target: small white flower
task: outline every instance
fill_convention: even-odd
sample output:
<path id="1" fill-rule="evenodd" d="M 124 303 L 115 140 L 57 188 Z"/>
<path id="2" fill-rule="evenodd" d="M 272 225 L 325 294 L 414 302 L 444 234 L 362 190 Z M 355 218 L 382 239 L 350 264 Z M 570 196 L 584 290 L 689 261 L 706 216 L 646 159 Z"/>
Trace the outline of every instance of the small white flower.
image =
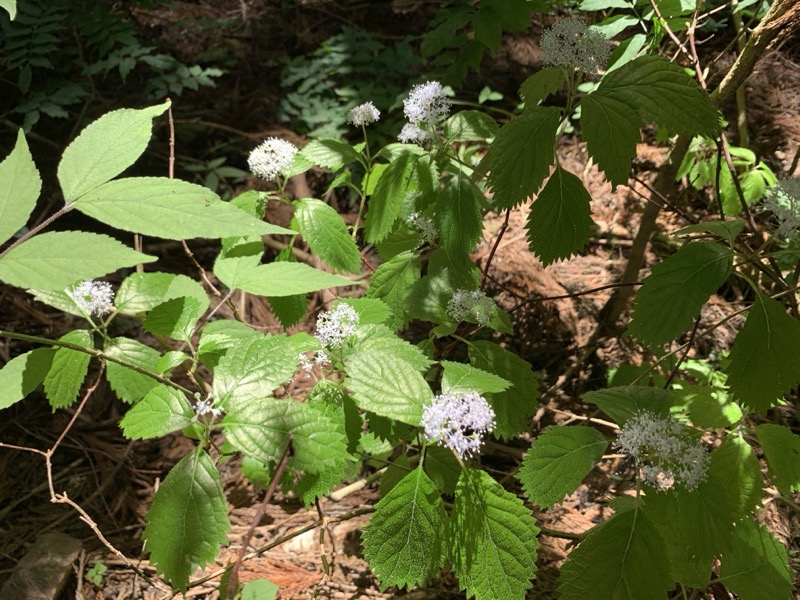
<path id="1" fill-rule="evenodd" d="M 212 418 L 217 419 L 222 415 L 223 409 L 216 405 L 216 400 L 210 396 L 205 399 L 196 401 L 195 412 L 198 417 L 210 414 Z"/>
<path id="2" fill-rule="evenodd" d="M 800 227 L 800 178 L 781 179 L 776 186 L 772 187 L 766 195 L 763 203 L 762 210 L 772 212 L 778 222 L 778 226 L 775 232 L 777 236 L 790 240 L 794 238 Z"/>
<path id="3" fill-rule="evenodd" d="M 311 373 L 315 367 L 324 368 L 330 365 L 330 360 L 328 354 L 323 350 L 318 350 L 309 355 L 305 353 L 298 354 L 298 365 L 301 370 L 305 372 L 307 378 Z"/>
<path id="4" fill-rule="evenodd" d="M 633 457 L 642 473 L 645 482 L 659 489 L 668 489 L 677 483 L 682 483 L 687 489 L 692 490 L 705 480 L 710 457 L 703 447 L 692 440 L 689 428 L 668 418 L 660 418 L 648 412 L 642 412 L 626 422 L 617 439 L 615 446 Z"/>
<path id="5" fill-rule="evenodd" d="M 469 392 L 440 394 L 435 401 L 424 409 L 421 421 L 426 438 L 430 441 L 449 448 L 462 459 L 480 450 L 484 435 L 490 433 L 495 428 L 495 414 L 488 402 L 475 391 Z"/>
<path id="6" fill-rule="evenodd" d="M 73 291 L 69 293 L 80 309 L 89 314 L 101 317 L 110 312 L 113 308 L 113 303 L 114 293 L 109 283 L 102 281 L 82 281 Z"/>
<path id="7" fill-rule="evenodd" d="M 433 222 L 430 218 L 424 216 L 417 212 L 415 212 L 407 217 L 407 222 L 417 229 L 423 242 L 430 244 L 434 244 L 437 240 L 438 234 Z"/>
<path id="8" fill-rule="evenodd" d="M 451 104 L 444 92 L 443 86 L 438 81 L 429 81 L 424 84 L 420 84 L 413 87 L 404 102 L 404 114 L 410 123 L 415 124 L 421 121 L 433 125 L 448 114 Z"/>
<path id="9" fill-rule="evenodd" d="M 471 315 L 481 325 L 486 325 L 491 319 L 496 309 L 494 302 L 481 290 L 476 290 L 470 291 L 463 289 L 458 289 L 449 300 L 446 309 L 447 314 L 456 322 L 462 321 L 467 317 Z"/>
<path id="10" fill-rule="evenodd" d="M 355 107 L 348 112 L 348 122 L 357 127 L 364 126 L 376 122 L 380 119 L 380 112 L 371 101 L 369 101 Z"/>
<path id="11" fill-rule="evenodd" d="M 398 136 L 398 140 L 403 143 L 415 143 L 421 145 L 433 139 L 432 134 L 413 123 L 406 123 Z"/>
<path id="12" fill-rule="evenodd" d="M 298 148 L 289 142 L 275 137 L 270 137 L 251 152 L 248 159 L 248 164 L 252 173 L 268 181 L 272 181 L 280 174 L 284 173 L 290 168 L 293 159 L 298 150 Z"/>
<path id="13" fill-rule="evenodd" d="M 542 60 L 545 64 L 572 67 L 588 74 L 596 73 L 606 66 L 610 53 L 610 43 L 599 31 L 588 29 L 584 21 L 577 17 L 569 17 L 559 21 L 545 31 L 542 35 L 540 42 Z"/>
<path id="14" fill-rule="evenodd" d="M 317 332 L 316 336 L 323 346 L 329 348 L 333 348 L 340 347 L 343 342 L 355 334 L 360 319 L 358 314 L 352 306 L 341 302 L 333 311 L 327 311 L 323 312 L 318 316 L 316 324 Z"/>

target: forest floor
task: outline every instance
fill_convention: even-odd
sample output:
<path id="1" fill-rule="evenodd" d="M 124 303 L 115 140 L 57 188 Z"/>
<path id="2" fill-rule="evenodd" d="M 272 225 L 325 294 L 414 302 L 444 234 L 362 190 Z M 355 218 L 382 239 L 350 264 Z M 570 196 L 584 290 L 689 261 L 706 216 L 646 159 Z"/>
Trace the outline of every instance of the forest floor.
<path id="1" fill-rule="evenodd" d="M 579 400 L 580 393 L 606 384 L 619 366 L 644 364 L 654 356 L 624 336 L 604 340 L 591 364 L 573 365 L 597 325 L 597 315 L 611 290 L 575 295 L 617 281 L 638 225 L 647 189 L 665 158 L 665 147 L 642 142 L 635 165 L 638 182 L 613 190 L 588 159 L 583 143 L 565 137 L 558 152 L 562 165 L 581 177 L 592 197 L 592 213 L 599 227 L 582 255 L 544 268 L 529 251 L 524 227 L 529 204 L 513 211 L 491 266 L 495 289 L 487 290 L 508 308 L 516 295 L 533 300 L 513 314 L 515 336 L 497 339 L 531 363 L 539 374 L 543 400 L 526 437 L 509 444 L 488 443 L 483 460 L 487 470 L 509 489 L 521 491 L 513 476 L 531 439 L 549 425 L 581 421 L 595 414 Z M 164 598 L 153 569 L 143 557 L 140 538 L 154 489 L 193 442 L 179 435 L 143 442 L 126 441 L 117 425 L 122 408 L 106 385 L 101 385 L 53 459 L 54 484 L 90 514 L 106 537 L 148 576 L 142 577 L 103 547 L 71 507 L 50 504 L 42 458 L 30 453 L 0 452 L 0 585 L 29 546 L 42 534 L 60 532 L 81 542 L 78 568 L 61 597 L 91 599 Z M 240 580 L 266 578 L 280 585 L 280 599 L 462 598 L 452 577 L 445 576 L 422 589 L 381 591 L 361 553 L 360 531 L 369 520 L 369 514 L 326 525 L 323 542 L 317 527 L 245 562 Z M 794 39 L 766 54 L 747 83 L 747 115 L 752 147 L 779 177 L 800 176 L 796 158 L 800 145 L 800 40 Z M 610 516 L 607 498 L 622 493 L 624 462 L 612 455 L 593 471 L 577 491 L 552 510 L 535 514 L 541 527 L 563 532 L 582 533 Z M 327 498 L 307 511 L 297 499 L 279 493 L 256 528 L 251 546 L 256 549 L 315 523 L 321 514 L 333 517 L 376 504 L 379 488 L 369 478 L 334 500 Z M 307 52 L 337 30 L 345 13 L 333 3 L 324 1 L 297 2 L 304 9 L 276 15 L 275 2 L 250 2 L 242 21 L 278 16 L 287 33 L 268 37 L 281 48 L 259 46 L 254 53 Z M 257 132 L 250 141 L 272 134 L 305 142 L 270 114 L 280 92 L 273 79 L 250 72 L 241 72 L 230 93 L 239 95 L 227 113 L 213 111 L 213 99 L 207 108 L 214 121 L 239 131 Z M 186 2 L 137 13 L 140 26 L 172 51 L 189 55 L 208 42 L 190 29 L 175 32 L 190 14 L 209 20 L 241 10 L 242 2 Z M 512 98 L 520 82 L 539 66 L 535 34 L 510 34 L 495 59 L 485 58 L 480 77 L 471 75 L 467 84 L 476 91 L 486 84 Z M 35 395 L 3 412 L 0 439 L 8 443 L 46 448 L 57 438 L 72 415 L 70 411 L 52 412 L 42 398 Z M 79 324 L 76 319 L 33 301 L 23 291 L 0 285 L 1 328 L 55 339 Z M 242 538 L 251 526 L 264 491 L 245 481 L 235 459 L 220 465 L 231 514 L 230 544 L 204 574 L 212 575 L 235 558 Z M 539 573 L 527 598 L 542 600 L 554 598 L 559 568 L 569 551 L 571 540 L 542 534 L 538 561 Z M 380 31 L 415 30 L 422 18 L 431 18 L 429 6 L 412 0 L 395 0 L 377 16 L 386 22 L 368 24 Z M 768 503 L 763 516 L 773 533 L 796 554 L 800 551 L 800 520 L 776 503 Z M 668 234 L 689 224 L 673 212 L 663 212 L 646 264 L 670 252 Z M 159 242 L 144 247 L 177 272 L 197 275 L 178 244 Z M 700 358 L 729 349 L 741 321 L 733 320 L 691 351 Z M 735 310 L 736 292 L 730 290 L 708 302 L 701 321 L 711 323 Z M 245 311 L 251 321 L 268 330 L 279 327 L 265 300 L 248 296 Z M 485 221 L 484 238 L 473 256 L 479 265 L 486 261 L 503 220 L 490 214 Z M 709 194 L 689 191 L 681 199 L 683 213 L 700 218 L 710 213 Z M 185 598 L 218 599 L 218 575 L 186 592 Z M 0 364 L 30 348 L 7 339 L 0 344 Z M 189 244 L 202 265 L 216 253 L 214 245 L 195 240 Z M 331 294 L 320 294 L 311 299 L 311 315 L 330 304 Z M 320 194 L 322 173 L 311 173 L 301 184 Z M 108 569 L 96 582 L 88 571 L 98 560 Z M 712 590 L 714 600 L 730 598 L 724 590 Z M 370 16 L 362 14 L 355 24 L 366 26 Z M 292 330 L 313 329 L 313 319 Z M 278 212 L 270 220 L 283 225 Z"/>

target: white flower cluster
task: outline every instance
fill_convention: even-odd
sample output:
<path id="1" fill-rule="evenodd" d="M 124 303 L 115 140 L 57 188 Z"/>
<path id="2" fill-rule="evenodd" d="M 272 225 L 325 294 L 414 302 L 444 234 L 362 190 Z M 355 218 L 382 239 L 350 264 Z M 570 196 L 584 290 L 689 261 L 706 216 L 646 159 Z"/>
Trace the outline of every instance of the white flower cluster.
<path id="1" fill-rule="evenodd" d="M 407 217 L 407 222 L 417 229 L 423 242 L 430 244 L 434 244 L 437 240 L 438 234 L 433 222 L 430 218 L 424 216 L 417 212 L 415 212 Z"/>
<path id="2" fill-rule="evenodd" d="M 425 130 L 413 123 L 406 123 L 401 130 L 400 134 L 398 136 L 398 140 L 403 143 L 415 143 L 421 145 L 433 139 L 433 135 L 429 132 Z"/>
<path id="3" fill-rule="evenodd" d="M 600 32 L 588 29 L 584 21 L 577 17 L 569 17 L 559 21 L 545 31 L 542 35 L 540 42 L 542 60 L 545 64 L 572 67 L 588 74 L 594 74 L 606 66 L 611 50 L 609 42 Z"/>
<path id="4" fill-rule="evenodd" d="M 414 86 L 404 101 L 404 113 L 408 121 L 401 130 L 398 139 L 403 143 L 412 143 L 423 144 L 433 139 L 433 132 L 437 123 L 449 113 L 451 104 L 445 94 L 443 86 L 438 81 L 428 81 L 428 82 Z"/>
<path id="5" fill-rule="evenodd" d="M 206 399 L 198 400 L 194 408 L 195 412 L 198 417 L 209 415 L 214 419 L 220 418 L 224 410 L 216 405 L 216 399 L 214 399 L 209 395 Z"/>
<path id="6" fill-rule="evenodd" d="M 424 409 L 421 422 L 427 439 L 437 444 L 446 446 L 461 458 L 471 455 L 480 449 L 484 435 L 493 431 L 495 424 L 495 414 L 488 402 L 476 392 L 471 392 L 442 394 L 436 397 L 433 403 Z"/>
<path id="7" fill-rule="evenodd" d="M 348 112 L 348 122 L 357 127 L 365 126 L 378 121 L 380 118 L 380 112 L 371 101 L 370 101 L 355 107 Z"/>
<path id="8" fill-rule="evenodd" d="M 114 293 L 110 284 L 103 281 L 82 281 L 70 294 L 78 307 L 88 314 L 101 317 L 110 312 L 113 308 L 113 303 Z"/>
<path id="9" fill-rule="evenodd" d="M 358 326 L 360 318 L 358 314 L 352 306 L 341 302 L 334 310 L 322 312 L 317 318 L 316 327 L 317 331 L 316 336 L 322 345 L 327 348 L 336 348 L 341 346 L 344 341 L 354 335 Z"/>
<path id="10" fill-rule="evenodd" d="M 311 373 L 315 367 L 323 368 L 330 365 L 330 358 L 324 350 L 320 350 L 311 353 L 311 355 L 304 353 L 298 354 L 298 365 L 302 371 L 306 372 L 306 377 L 310 376 Z"/>
<path id="11" fill-rule="evenodd" d="M 689 428 L 668 418 L 660 418 L 648 412 L 642 412 L 626 422 L 616 441 L 616 447 L 633 457 L 641 470 L 645 482 L 660 489 L 667 489 L 679 483 L 692 490 L 705 480 L 710 457 L 705 448 L 692 440 Z"/>
<path id="12" fill-rule="evenodd" d="M 788 240 L 793 239 L 800 228 L 800 178 L 792 178 L 779 181 L 777 185 L 770 189 L 765 198 L 762 209 L 773 213 L 778 222 L 778 226 L 775 234 Z"/>
<path id="13" fill-rule="evenodd" d="M 274 137 L 270 137 L 252 151 L 248 159 L 248 165 L 252 173 L 268 181 L 273 181 L 278 175 L 286 172 L 290 167 L 298 148 L 290 142 Z"/>
<path id="14" fill-rule="evenodd" d="M 483 291 L 479 290 L 468 291 L 464 289 L 458 289 L 449 300 L 446 309 L 447 314 L 456 322 L 462 321 L 469 315 L 473 316 L 480 325 L 486 325 L 491 318 L 496 308 L 494 303 Z"/>

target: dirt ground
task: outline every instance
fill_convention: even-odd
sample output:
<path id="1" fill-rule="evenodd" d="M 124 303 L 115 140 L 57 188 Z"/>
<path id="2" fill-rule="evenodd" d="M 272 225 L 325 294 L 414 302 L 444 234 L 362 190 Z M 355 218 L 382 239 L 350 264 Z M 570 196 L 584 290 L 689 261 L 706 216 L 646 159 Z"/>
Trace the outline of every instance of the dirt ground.
<path id="1" fill-rule="evenodd" d="M 593 412 L 579 401 L 580 393 L 604 384 L 610 370 L 622 364 L 639 364 L 653 357 L 626 337 L 605 340 L 590 365 L 573 365 L 595 328 L 597 316 L 611 290 L 573 297 L 566 296 L 616 282 L 637 229 L 647 190 L 642 182 L 612 189 L 588 159 L 583 143 L 566 137 L 558 151 L 563 166 L 580 176 L 591 194 L 593 216 L 599 227 L 583 254 L 545 268 L 529 253 L 524 227 L 529 205 L 514 211 L 492 263 L 493 293 L 504 308 L 514 308 L 520 297 L 535 299 L 513 313 L 515 336 L 500 340 L 535 366 L 545 398 L 531 424 L 529 436 L 508 445 L 490 443 L 484 461 L 491 474 L 514 491 L 514 475 L 530 439 L 548 425 L 585 420 Z M 192 443 L 179 435 L 141 443 L 124 440 L 117 424 L 124 409 L 102 382 L 53 460 L 54 483 L 89 513 L 109 541 L 134 562 L 140 573 L 109 552 L 69 506 L 50 504 L 42 458 L 31 453 L 0 451 L 0 585 L 38 535 L 60 531 L 81 542 L 78 564 L 61 597 L 94 600 L 166 597 L 152 567 L 141 557 L 144 516 L 158 483 Z M 327 498 L 307 511 L 296 498 L 279 493 L 258 525 L 250 547 L 256 550 L 286 535 L 286 542 L 245 562 L 240 580 L 266 578 L 280 585 L 281 599 L 464 598 L 448 574 L 419 590 L 381 590 L 361 554 L 360 530 L 369 520 L 369 513 L 338 522 L 335 517 L 373 506 L 380 496 L 368 470 L 336 500 Z M 748 124 L 754 148 L 780 177 L 800 176 L 797 157 L 800 146 L 800 40 L 791 40 L 766 55 L 747 84 Z M 607 498 L 627 491 L 618 488 L 626 465 L 616 456 L 608 455 L 573 495 L 547 513 L 535 513 L 541 527 L 563 532 L 582 533 L 610 516 Z M 206 18 L 247 8 L 243 22 L 274 14 L 276 2 L 245 2 L 188 2 L 135 14 L 141 27 L 173 51 L 191 55 L 207 42 L 189 27 L 175 35 L 188 11 Z M 242 537 L 251 526 L 264 491 L 245 481 L 235 459 L 222 465 L 223 486 L 231 508 L 230 544 L 204 574 L 212 576 L 207 583 L 191 588 L 185 598 L 218 599 L 219 570 L 235 559 Z M 21 446 L 49 448 L 73 414 L 69 410 L 52 414 L 44 399 L 35 395 L 2 412 L 0 440 Z M 0 328 L 55 338 L 79 324 L 74 318 L 32 301 L 23 291 L 0 285 Z M 308 51 L 336 29 L 345 13 L 330 2 L 305 0 L 291 16 L 280 15 L 288 33 L 272 35 L 290 52 Z M 513 96 L 520 81 L 539 65 L 537 47 L 532 35 L 511 35 L 495 58 L 483 64 L 483 77 L 495 88 Z M 240 130 L 290 134 L 255 105 L 274 105 L 277 87 L 266 81 L 247 90 L 237 86 L 236 114 L 214 114 L 214 120 Z M 554 599 L 558 570 L 569 551 L 571 539 L 542 534 L 538 563 L 539 573 L 527 598 L 538 600 Z M 399 30 L 413 30 L 420 18 L 430 18 L 433 3 L 410 0 L 394 0 L 371 16 Z M 769 502 L 764 517 L 773 532 L 795 553 L 800 552 L 800 521 L 780 504 Z M 662 147 L 642 143 L 637 157 L 638 179 L 650 182 L 666 155 Z M 734 320 L 692 351 L 700 357 L 728 348 L 740 323 Z M 178 245 L 161 242 L 146 248 L 176 269 L 195 275 Z M 702 317 L 709 324 L 736 309 L 735 292 L 712 298 Z M 479 265 L 486 261 L 503 218 L 488 216 L 483 240 L 474 254 Z M 266 329 L 279 327 L 264 300 L 248 297 L 247 314 Z M 708 195 L 690 190 L 681 198 L 683 211 L 702 217 L 709 208 Z M 0 364 L 30 348 L 20 342 L 0 340 Z M 688 224 L 673 213 L 664 213 L 658 222 L 661 235 Z M 214 246 L 192 241 L 191 246 L 201 262 L 215 253 Z M 318 527 L 297 536 L 293 534 L 316 523 L 321 514 L 335 519 L 325 525 L 322 541 Z M 98 560 L 108 568 L 97 585 L 87 572 Z M 666 247 L 651 243 L 647 264 L 653 264 Z M 318 295 L 311 308 L 324 306 L 331 296 Z M 356 22 L 371 18 L 355 9 Z M 349 9 L 368 4 L 347 0 Z M 730 597 L 714 589 L 714 600 Z M 484 80 L 468 80 L 469 86 L 478 87 Z M 251 72 L 241 79 L 253 83 Z M 315 186 L 313 173 L 306 183 Z"/>

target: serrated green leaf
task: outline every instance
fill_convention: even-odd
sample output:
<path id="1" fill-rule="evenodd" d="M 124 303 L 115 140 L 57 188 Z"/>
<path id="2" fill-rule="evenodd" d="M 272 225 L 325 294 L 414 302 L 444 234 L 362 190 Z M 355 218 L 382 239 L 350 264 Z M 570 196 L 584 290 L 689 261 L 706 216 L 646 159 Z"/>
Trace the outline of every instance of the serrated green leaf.
<path id="1" fill-rule="evenodd" d="M 356 283 L 348 279 L 320 270 L 301 263 L 285 262 L 273 262 L 273 263 L 261 265 L 249 273 L 240 284 L 239 288 L 247 292 L 272 298 L 298 295 L 333 287 L 347 286 Z"/>
<path id="2" fill-rule="evenodd" d="M 727 248 L 710 242 L 692 242 L 684 245 L 673 255 L 654 266 L 635 296 L 633 315 L 627 333 L 646 343 L 656 346 L 669 342 L 690 328 L 693 320 L 698 316 L 702 307 L 708 299 L 724 282 L 732 271 L 733 253 Z"/>
<path id="3" fill-rule="evenodd" d="M 244 236 L 246 237 L 226 238 L 222 240 L 222 250 L 215 260 L 213 271 L 219 280 L 231 289 L 237 288 L 261 263 L 262 256 L 264 252 L 264 243 L 261 236 Z"/>
<path id="4" fill-rule="evenodd" d="M 511 600 L 524 598 L 536 571 L 536 554 L 539 544 L 536 537 L 539 531 L 529 510 L 525 508 L 521 500 L 506 490 L 484 471 L 465 468 L 460 476 L 456 490 L 451 519 L 452 528 L 450 554 L 454 574 L 458 579 L 460 588 L 466 591 L 468 597 L 475 596 L 476 600 L 488 600 L 500 598 Z"/>
<path id="5" fill-rule="evenodd" d="M 57 348 L 53 360 L 52 365 L 44 381 L 45 394 L 53 410 L 71 406 L 77 397 L 88 370 L 91 357 L 89 354 L 66 348 Z M 59 340 L 90 348 L 94 348 L 92 333 L 86 330 L 74 330 L 62 336 Z"/>
<path id="6" fill-rule="evenodd" d="M 118 312 L 129 314 L 148 312 L 160 304 L 170 299 L 182 297 L 191 297 L 199 301 L 203 312 L 209 307 L 208 297 L 201 284 L 186 276 L 159 272 L 150 273 L 138 272 L 129 275 L 121 284 L 115 297 L 115 306 Z"/>
<path id="7" fill-rule="evenodd" d="M 557 426 L 548 429 L 535 439 L 523 462 L 517 475 L 526 493 L 532 501 L 547 509 L 562 501 L 565 496 L 574 492 L 588 473 L 596 466 L 609 444 L 609 440 L 599 432 L 591 428 L 582 426 Z"/>
<path id="8" fill-rule="evenodd" d="M 181 240 L 193 238 L 219 238 L 251 235 L 290 234 L 294 231 L 261 221 L 233 205 L 222 201 L 214 192 L 201 186 L 179 180 L 159 177 L 133 177 L 115 180 L 101 185 L 83 196 L 74 204 L 77 210 L 106 224 L 122 230 L 167 239 Z"/>
<path id="9" fill-rule="evenodd" d="M 737 435 L 729 435 L 724 442 L 712 455 L 712 462 L 709 468 L 712 478 L 726 488 L 727 502 L 735 520 L 752 515 L 761 503 L 763 484 L 759 461 L 750 445 L 741 437 Z"/>
<path id="10" fill-rule="evenodd" d="M 341 302 L 354 308 L 359 317 L 359 325 L 366 325 L 370 324 L 375 325 L 382 324 L 391 319 L 393 313 L 391 308 L 385 303 L 379 299 L 362 297 L 360 298 L 350 297 L 336 301 L 333 306 L 334 310 Z"/>
<path id="11" fill-rule="evenodd" d="M 475 341 L 469 344 L 468 352 L 471 364 L 475 367 L 497 375 L 512 383 L 512 387 L 505 391 L 486 395 L 494 410 L 496 419 L 495 435 L 504 438 L 511 438 L 528 429 L 528 421 L 538 408 L 539 388 L 537 379 L 529 363 L 513 353 L 492 342 L 486 341 Z"/>
<path id="12" fill-rule="evenodd" d="M 55 350 L 50 348 L 39 348 L 15 357 L 0 368 L 0 409 L 6 408 L 21 400 L 36 389 L 44 380 L 50 369 L 55 355 Z"/>
<path id="13" fill-rule="evenodd" d="M 279 591 L 279 586 L 273 582 L 263 579 L 258 579 L 244 583 L 238 600 L 275 600 Z"/>
<path id="14" fill-rule="evenodd" d="M 658 531 L 644 513 L 639 508 L 618 514 L 595 529 L 570 553 L 567 561 L 562 568 L 558 587 L 561 600 L 584 600 L 589 597 L 595 600 L 655 600 L 667 598 L 666 592 L 675 586 L 669 571 L 670 563 L 664 548 L 664 543 Z"/>
<path id="15" fill-rule="evenodd" d="M 221 320 L 208 323 L 201 329 L 198 350 L 199 361 L 211 369 L 215 369 L 221 357 L 231 348 L 236 346 L 243 340 L 260 336 L 258 332 L 245 324 L 234 320 Z"/>
<path id="16" fill-rule="evenodd" d="M 746 519 L 736 527 L 734 533 L 735 542 L 729 551 L 724 554 L 721 561 L 720 581 L 743 600 L 792 600 L 794 587 L 792 582 L 793 576 L 786 548 L 762 525 Z"/>
<path id="17" fill-rule="evenodd" d="M 684 385 L 681 389 L 675 390 L 675 394 L 686 402 L 689 418 L 694 425 L 705 428 L 726 428 L 740 421 L 743 415 L 741 408 L 732 400 L 726 390 L 709 386 L 695 385 Z"/>
<path id="18" fill-rule="evenodd" d="M 622 428 L 627 421 L 643 412 L 647 412 L 659 417 L 664 418 L 668 416 L 673 402 L 670 392 L 656 388 L 640 386 L 624 386 L 604 389 L 584 394 L 583 398 L 585 402 L 597 405 L 603 412 L 614 420 Z"/>
<path id="19" fill-rule="evenodd" d="M 636 144 L 640 141 L 639 126 L 643 120 L 652 121 L 666 128 L 672 133 L 714 136 L 719 126 L 720 116 L 705 93 L 680 67 L 659 56 L 645 55 L 628 62 L 606 75 L 596 90 L 581 100 L 581 126 L 589 153 L 614 186 L 627 182 L 631 159 L 636 154 Z"/>
<path id="20" fill-rule="evenodd" d="M 189 297 L 178 297 L 166 301 L 153 308 L 143 322 L 143 328 L 150 333 L 165 336 L 177 340 L 190 340 L 194 330 L 194 326 L 202 314 L 202 308 L 197 299 Z"/>
<path id="21" fill-rule="evenodd" d="M 379 324 L 366 324 L 360 326 L 356 334 L 356 338 L 350 351 L 345 357 L 361 355 L 372 355 L 376 360 L 391 361 L 395 359 L 401 360 L 419 371 L 425 371 L 431 366 L 432 362 L 420 348 L 399 337 L 387 327 Z"/>
<path id="22" fill-rule="evenodd" d="M 755 301 L 751 307 L 743 327 L 737 335 L 725 371 L 728 375 L 727 382 L 734 397 L 751 410 L 762 412 L 779 403 L 783 395 L 800 383 L 800 363 L 785 358 L 792 355 L 800 345 L 800 321 L 787 314 L 781 303 L 757 291 Z"/>
<path id="23" fill-rule="evenodd" d="M 191 405 L 182 393 L 174 388 L 159 384 L 148 392 L 145 397 L 129 410 L 120 422 L 125 438 L 139 440 L 163 436 L 191 425 L 194 419 L 195 414 Z"/>
<path id="24" fill-rule="evenodd" d="M 529 77 L 521 84 L 519 92 L 528 109 L 536 106 L 543 100 L 560 89 L 560 87 L 566 82 L 565 71 L 559 67 L 547 67 L 538 71 Z"/>
<path id="25" fill-rule="evenodd" d="M 771 477 L 782 494 L 789 497 L 794 493 L 800 491 L 800 436 L 796 435 L 788 427 L 770 424 L 757 425 L 755 430 L 759 443 L 763 449 Z"/>
<path id="26" fill-rule="evenodd" d="M 380 581 L 382 590 L 389 586 L 408 587 L 422 584 L 438 574 L 445 561 L 448 536 L 448 519 L 440 496 L 434 484 L 420 467 L 407 475 L 378 502 L 368 524 L 363 532 L 364 555 Z"/>
<path id="27" fill-rule="evenodd" d="M 708 233 L 724 239 L 732 246 L 736 238 L 743 229 L 745 224 L 744 220 L 735 219 L 723 221 L 711 221 L 694 224 L 683 228 L 671 234 L 677 236 L 686 235 L 692 233 Z"/>
<path id="28" fill-rule="evenodd" d="M 442 391 L 446 393 L 470 391 L 474 391 L 480 394 L 502 392 L 512 386 L 511 382 L 497 375 L 466 364 L 449 361 L 440 361 L 443 368 L 442 385 Z"/>
<path id="29" fill-rule="evenodd" d="M 350 273 L 360 273 L 361 255 L 341 216 L 329 205 L 319 200 L 311 198 L 306 198 L 294 202 L 295 211 L 294 215 L 298 222 L 300 233 L 313 251 L 335 271 Z"/>
<path id="30" fill-rule="evenodd" d="M 332 420 L 337 429 L 345 434 L 348 440 L 348 450 L 351 454 L 356 452 L 363 429 L 364 422 L 362 417 L 352 400 L 339 385 L 326 379 L 320 379 L 309 394 L 308 404 L 319 404 L 325 407 L 326 413 Z"/>
<path id="31" fill-rule="evenodd" d="M 161 374 L 166 374 L 172 371 L 176 367 L 180 365 L 184 362 L 192 360 L 190 356 L 184 352 L 180 351 L 168 351 L 163 355 L 161 356 L 157 365 L 157 372 Z"/>
<path id="32" fill-rule="evenodd" d="M 9 251 L 0 261 L 0 278 L 9 284 L 24 288 L 48 291 L 61 290 L 77 281 L 97 278 L 125 267 L 131 267 L 137 264 L 155 261 L 156 257 L 145 255 L 137 252 L 108 236 L 94 233 L 71 231 L 55 231 L 36 235 Z"/>
<path id="33" fill-rule="evenodd" d="M 396 219 L 400 216 L 406 195 L 414 186 L 417 179 L 415 156 L 409 152 L 404 152 L 391 162 L 382 173 L 368 202 L 368 209 L 365 226 L 365 236 L 368 242 L 373 243 L 382 241 L 389 234 Z"/>
<path id="34" fill-rule="evenodd" d="M 468 110 L 466 111 L 461 111 L 448 118 L 444 125 L 444 134 L 446 139 L 455 142 L 480 141 L 487 142 L 495 136 L 500 129 L 493 119 L 484 113 L 476 110 Z"/>
<path id="35" fill-rule="evenodd" d="M 365 297 L 380 299 L 393 308 L 394 317 L 386 324 L 393 329 L 398 329 L 404 326 L 408 319 L 405 307 L 405 300 L 413 284 L 420 279 L 420 260 L 418 254 L 412 251 L 407 251 L 396 255 L 388 261 L 380 265 L 372 277 Z"/>
<path id="36" fill-rule="evenodd" d="M 224 408 L 234 398 L 241 400 L 265 400 L 271 397 L 274 389 L 288 380 L 297 368 L 298 349 L 292 340 L 284 335 L 275 335 L 266 337 L 261 336 L 244 338 L 221 358 L 214 372 L 213 395 Z"/>
<path id="37" fill-rule="evenodd" d="M 360 161 L 360 156 L 348 143 L 333 139 L 321 138 L 323 139 L 312 139 L 299 153 L 314 164 L 327 169 L 337 170 L 344 165 Z"/>
<path id="38" fill-rule="evenodd" d="M 292 444 L 294 452 L 290 463 L 293 468 L 309 473 L 320 473 L 325 471 L 330 467 L 340 467 L 348 462 L 351 458 L 347 450 L 347 438 L 344 431 L 343 422 L 335 422 L 322 404 L 295 403 L 292 414 L 291 433 Z"/>
<path id="39" fill-rule="evenodd" d="M 361 408 L 392 419 L 415 426 L 419 425 L 424 406 L 432 402 L 433 396 L 430 388 L 418 371 L 415 366 L 402 359 L 387 360 L 386 355 L 364 350 L 349 357 L 346 366 L 347 378 L 344 385 L 351 391 L 353 400 Z"/>
<path id="40" fill-rule="evenodd" d="M 228 543 L 227 533 L 231 527 L 227 514 L 227 505 L 219 475 L 211 458 L 199 448 L 182 458 L 172 469 L 156 491 L 152 505 L 146 516 L 148 523 L 142 535 L 152 563 L 156 564 L 156 570 L 175 587 L 185 592 L 188 586 L 190 574 L 217 558 L 220 546 Z"/>
<path id="41" fill-rule="evenodd" d="M 552 107 L 536 107 L 525 112 L 509 122 L 501 128 L 478 169 L 489 173 L 488 182 L 493 192 L 492 204 L 498 210 L 512 208 L 537 192 L 548 173 L 554 159 L 554 147 L 557 129 L 560 121 L 560 110 Z"/>
<path id="42" fill-rule="evenodd" d="M 19 129 L 14 149 L 0 164 L 0 181 L 2 185 L 0 189 L 0 244 L 6 241 L 25 225 L 35 205 L 41 191 L 41 178 L 29 150 L 23 130 Z"/>
<path id="43" fill-rule="evenodd" d="M 547 183 L 538 195 L 531 208 L 526 225 L 530 250 L 535 253 L 545 266 L 557 260 L 568 258 L 583 249 L 591 234 L 593 224 L 590 205 L 591 197 L 579 178 L 571 173 L 557 166 Z"/>
<path id="44" fill-rule="evenodd" d="M 120 174 L 137 160 L 145 150 L 151 138 L 152 120 L 165 112 L 170 105 L 169 101 L 162 104 L 139 110 L 131 109 L 120 109 L 106 114 L 87 126 L 80 134 L 65 150 L 58 168 L 58 177 L 66 202 L 71 203 L 90 191 Z"/>
<path id="45" fill-rule="evenodd" d="M 120 399 L 131 404 L 139 401 L 146 396 L 149 391 L 160 384 L 154 379 L 131 369 L 110 361 L 108 361 L 106 369 L 106 377 L 112 389 Z M 157 374 L 160 355 L 158 351 L 135 340 L 123 337 L 113 338 L 106 348 L 105 355 L 125 361 Z"/>
<path id="46" fill-rule="evenodd" d="M 426 447 L 425 462 L 425 470 L 431 479 L 435 484 L 442 494 L 453 495 L 462 471 L 462 466 L 454 454 L 450 449 L 443 447 L 434 445 L 430 445 Z"/>
<path id="47" fill-rule="evenodd" d="M 439 235 L 439 244 L 449 253 L 457 255 L 467 255 L 472 252 L 480 239 L 483 229 L 483 220 L 480 208 L 481 194 L 477 188 L 467 177 L 457 176 L 449 179 L 436 195 L 435 208 L 433 219 L 437 231 Z"/>

